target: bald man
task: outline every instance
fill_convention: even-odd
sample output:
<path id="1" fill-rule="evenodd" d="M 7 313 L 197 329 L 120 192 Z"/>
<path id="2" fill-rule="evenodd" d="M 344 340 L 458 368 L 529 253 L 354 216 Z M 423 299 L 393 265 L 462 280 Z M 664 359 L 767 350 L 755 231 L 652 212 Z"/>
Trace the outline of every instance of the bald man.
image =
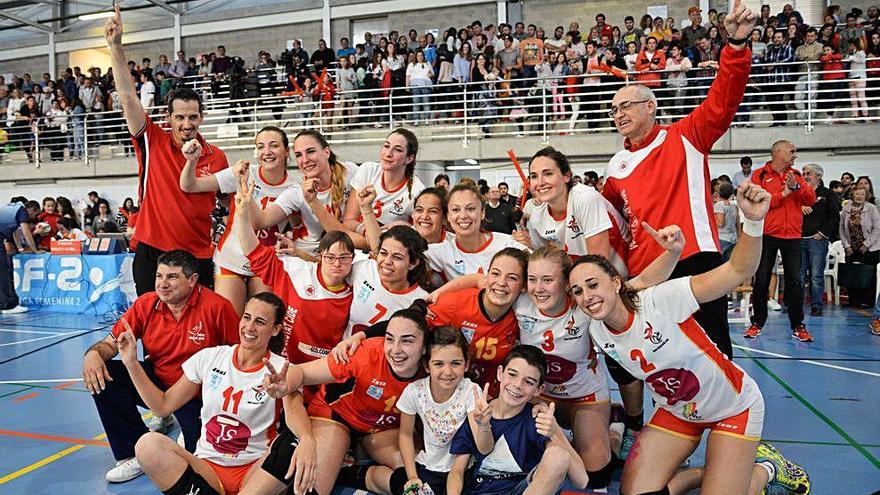
<path id="1" fill-rule="evenodd" d="M 708 164 L 708 155 L 714 143 L 726 133 L 743 98 L 750 70 L 751 54 L 746 41 L 755 23 L 755 14 L 736 0 L 724 22 L 729 44 L 722 50 L 718 72 L 705 100 L 690 115 L 668 126 L 657 123 L 657 100 L 652 91 L 643 85 L 629 85 L 619 90 L 613 98 L 609 112 L 619 133 L 625 138 L 624 148 L 611 159 L 605 172 L 606 180 L 602 193 L 627 219 L 632 235 L 627 263 L 630 276 L 636 276 L 663 251 L 642 227 L 642 221 L 654 227 L 675 224 L 681 227 L 687 243 L 671 278 L 700 274 L 719 266 L 722 261 L 716 224 L 714 220 Z M 694 317 L 722 352 L 732 358 L 732 349 L 727 321 L 726 297 L 702 305 Z M 627 433 L 638 425 L 633 414 L 641 410 L 640 395 L 634 392 L 632 398 L 639 404 L 625 404 L 629 421 Z M 621 386 L 622 393 L 632 378 L 613 363 L 609 363 L 613 377 Z"/>

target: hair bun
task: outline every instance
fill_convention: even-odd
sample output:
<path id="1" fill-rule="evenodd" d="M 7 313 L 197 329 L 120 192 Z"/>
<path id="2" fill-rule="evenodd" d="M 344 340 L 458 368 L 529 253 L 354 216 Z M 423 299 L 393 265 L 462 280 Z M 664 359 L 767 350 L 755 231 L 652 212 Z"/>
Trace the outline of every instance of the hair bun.
<path id="1" fill-rule="evenodd" d="M 416 299 L 411 305 L 409 309 L 413 310 L 419 313 L 424 317 L 427 317 L 428 311 L 428 302 L 422 299 Z"/>

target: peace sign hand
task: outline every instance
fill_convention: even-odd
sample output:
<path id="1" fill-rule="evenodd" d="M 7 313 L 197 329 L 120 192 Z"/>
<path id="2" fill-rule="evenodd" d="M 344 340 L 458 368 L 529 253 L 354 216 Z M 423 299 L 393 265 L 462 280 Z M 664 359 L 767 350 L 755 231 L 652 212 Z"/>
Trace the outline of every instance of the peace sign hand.
<path id="1" fill-rule="evenodd" d="M 734 0 L 730 13 L 724 18 L 724 26 L 729 36 L 734 39 L 739 40 L 746 39 L 750 34 L 756 23 L 756 18 L 755 14 L 742 4 L 742 0 Z M 740 49 L 745 45 L 739 45 Z"/>
<path id="2" fill-rule="evenodd" d="M 119 5 L 115 5 L 115 15 L 107 19 L 105 26 L 105 37 L 107 44 L 111 47 L 121 45 L 121 41 L 123 32 L 123 26 L 120 9 Z"/>
<path id="3" fill-rule="evenodd" d="M 491 415 L 491 408 L 489 404 L 489 383 L 487 382 L 480 393 L 478 385 L 474 385 L 473 389 L 475 408 L 473 412 L 475 421 L 480 427 L 484 427 L 490 425 Z"/>
<path id="4" fill-rule="evenodd" d="M 271 397 L 277 399 L 282 398 L 289 393 L 286 380 L 287 373 L 289 366 L 289 361 L 285 361 L 280 371 L 278 372 L 267 357 L 262 360 L 268 371 L 264 376 L 262 384 L 264 388 Z"/>

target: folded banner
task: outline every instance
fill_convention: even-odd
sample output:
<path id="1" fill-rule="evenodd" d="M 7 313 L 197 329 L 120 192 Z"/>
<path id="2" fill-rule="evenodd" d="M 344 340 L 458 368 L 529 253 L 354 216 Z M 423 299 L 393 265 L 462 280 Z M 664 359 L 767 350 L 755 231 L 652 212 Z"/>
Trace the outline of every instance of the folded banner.
<path id="1" fill-rule="evenodd" d="M 22 254 L 13 257 L 14 285 L 22 304 L 32 309 L 40 308 L 65 313 L 101 315 L 124 311 L 137 299 L 132 273 L 133 254 L 107 255 L 76 255 Z"/>

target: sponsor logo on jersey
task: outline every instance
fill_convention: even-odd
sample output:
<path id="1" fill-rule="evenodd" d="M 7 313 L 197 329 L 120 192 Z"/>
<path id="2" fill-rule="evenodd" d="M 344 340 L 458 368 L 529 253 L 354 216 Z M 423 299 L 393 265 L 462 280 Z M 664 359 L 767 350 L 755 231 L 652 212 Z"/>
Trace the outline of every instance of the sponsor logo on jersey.
<path id="1" fill-rule="evenodd" d="M 204 345 L 206 338 L 204 331 L 204 325 L 202 321 L 200 321 L 188 331 L 188 339 L 194 343 L 200 345 Z"/>
<path id="2" fill-rule="evenodd" d="M 696 402 L 689 402 L 683 406 L 682 411 L 682 415 L 689 420 L 696 421 L 702 420 L 702 418 L 698 411 Z"/>
<path id="3" fill-rule="evenodd" d="M 628 162 L 624 161 L 622 161 L 619 166 L 620 171 L 625 171 L 628 167 Z"/>
<path id="4" fill-rule="evenodd" d="M 571 231 L 571 235 L 570 239 L 574 239 L 583 235 L 584 234 L 577 223 L 577 222 L 573 214 L 567 224 L 568 229 Z"/>
<path id="5" fill-rule="evenodd" d="M 209 390 L 217 390 L 221 385 L 223 380 L 222 375 L 225 375 L 225 372 L 214 368 L 211 373 L 210 377 L 208 381 L 208 386 Z"/>
<path id="6" fill-rule="evenodd" d="M 680 402 L 688 402 L 695 398 L 701 388 L 699 380 L 695 374 L 689 370 L 681 368 L 675 369 L 671 368 L 658 371 L 645 378 L 645 383 L 649 385 L 654 391 L 658 395 L 666 399 L 667 405 L 674 406 Z"/>
<path id="7" fill-rule="evenodd" d="M 218 368 L 216 367 L 215 367 L 211 369 L 212 373 L 215 373 L 221 375 L 226 375 L 226 371 Z"/>
<path id="8" fill-rule="evenodd" d="M 316 292 L 316 290 L 314 286 L 310 284 L 305 288 L 305 292 L 307 296 L 314 296 Z"/>
<path id="9" fill-rule="evenodd" d="M 379 400 L 382 396 L 384 391 L 384 387 L 373 384 L 369 386 L 366 392 L 368 396 L 374 399 Z"/>
<path id="10" fill-rule="evenodd" d="M 564 384 L 557 384 L 555 385 L 547 384 L 546 393 L 557 396 L 567 396 L 568 394 L 566 390 L 567 386 Z"/>
<path id="11" fill-rule="evenodd" d="M 557 233 L 556 228 L 552 229 L 545 230 L 544 235 L 546 237 L 555 236 Z"/>
<path id="12" fill-rule="evenodd" d="M 629 228 L 631 235 L 629 246 L 630 250 L 637 248 L 638 244 L 635 239 L 636 235 L 635 234 L 640 226 L 640 219 L 634 215 L 632 211 L 626 190 L 624 188 L 621 192 L 621 196 L 623 200 L 623 205 L 622 214 L 629 223 Z"/>
<path id="13" fill-rule="evenodd" d="M 321 358 L 325 357 L 329 354 L 330 350 L 311 345 L 300 342 L 297 346 L 298 350 L 303 353 L 312 357 Z"/>

